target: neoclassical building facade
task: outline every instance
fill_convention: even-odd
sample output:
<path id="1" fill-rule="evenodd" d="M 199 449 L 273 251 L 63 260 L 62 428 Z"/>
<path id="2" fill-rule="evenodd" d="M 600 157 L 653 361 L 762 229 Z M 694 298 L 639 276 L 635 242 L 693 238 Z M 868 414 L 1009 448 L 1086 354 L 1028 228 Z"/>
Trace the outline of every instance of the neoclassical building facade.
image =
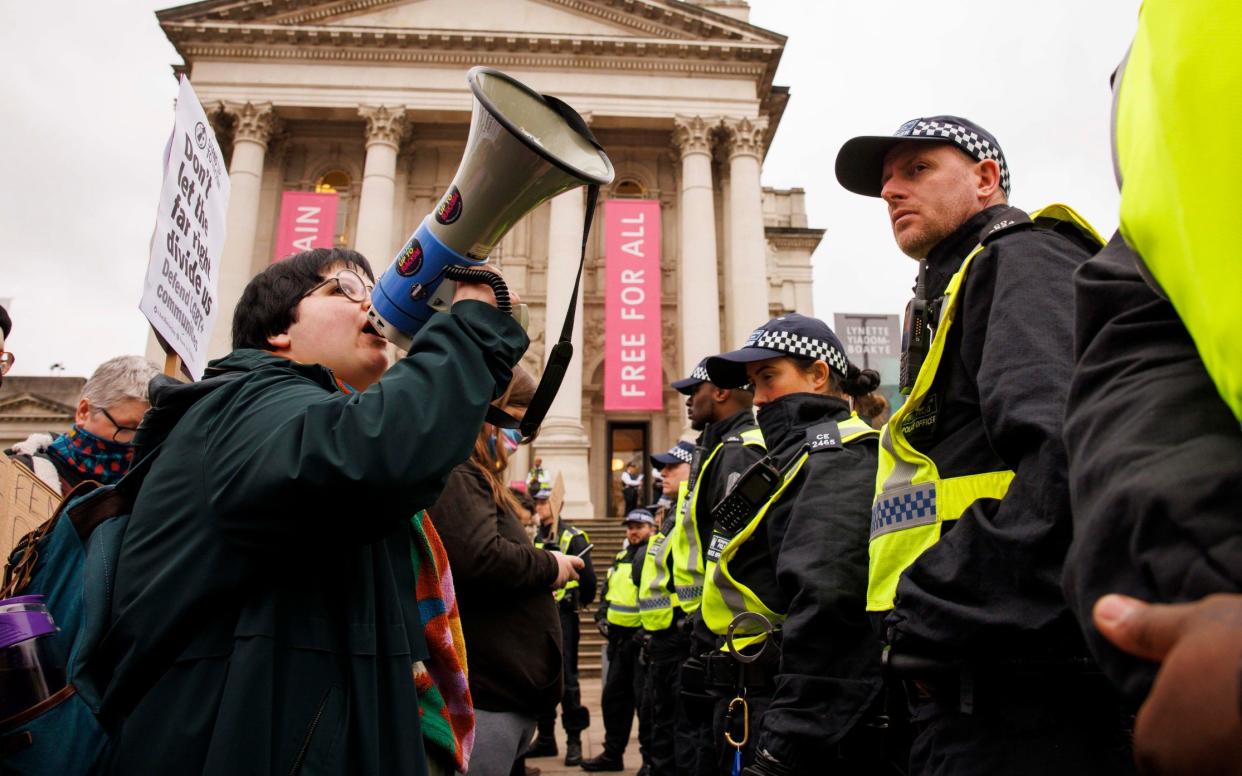
<path id="1" fill-rule="evenodd" d="M 232 309 L 248 279 L 272 261 L 284 192 L 334 192 L 338 199 L 333 241 L 364 253 L 380 272 L 450 184 L 464 149 L 472 100 L 464 75 L 473 64 L 491 65 L 569 103 L 582 113 L 614 162 L 616 178 L 599 199 L 637 198 L 658 201 L 661 217 L 662 364 L 665 382 L 688 374 L 701 357 L 741 343 L 752 328 L 781 311 L 812 313 L 810 257 L 824 233 L 807 225 L 803 190 L 763 188 L 760 171 L 790 94 L 772 81 L 786 38 L 748 23 L 745 0 L 471 0 L 208 0 L 158 12 L 159 23 L 178 51 L 229 162 L 231 193 L 220 279 L 220 313 L 212 341 L 212 358 L 227 352 Z M 666 387 L 661 412 L 615 412 L 604 409 L 604 243 L 598 218 L 589 249 L 574 337 L 576 357 L 534 448 L 548 473 L 562 472 L 567 483 L 566 516 L 577 519 L 618 513 L 617 473 L 626 460 L 666 448 L 687 431 L 683 398 Z M 585 206 L 584 189 L 576 189 L 540 206 L 515 226 L 490 256 L 530 308 L 532 345 L 523 362 L 537 376 L 544 362 L 546 340 L 558 333 L 574 282 Z M 522 478 L 531 452 L 523 448 L 513 463 Z"/>

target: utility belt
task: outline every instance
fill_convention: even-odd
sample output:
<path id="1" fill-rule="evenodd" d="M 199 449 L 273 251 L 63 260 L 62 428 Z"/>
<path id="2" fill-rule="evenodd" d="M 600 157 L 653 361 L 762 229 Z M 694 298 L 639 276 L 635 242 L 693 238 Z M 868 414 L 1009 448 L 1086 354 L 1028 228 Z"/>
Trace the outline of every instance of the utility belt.
<path id="1" fill-rule="evenodd" d="M 770 695 L 774 688 L 774 681 L 779 665 L 779 652 L 775 650 L 766 650 L 762 658 L 752 663 L 740 663 L 730 654 L 723 652 L 713 652 L 700 655 L 699 660 L 702 667 L 703 682 L 702 686 L 707 693 L 716 697 L 734 697 L 740 687 L 744 687 L 748 695 Z"/>
<path id="2" fill-rule="evenodd" d="M 953 708 L 964 714 L 975 714 L 981 707 L 1042 705 L 1050 701 L 1062 704 L 1079 695 L 1099 693 L 1102 697 L 1113 692 L 1105 677 L 1090 657 L 1025 658 L 967 661 L 946 659 L 917 654 L 895 652 L 891 646 L 884 649 L 883 664 L 886 680 L 902 685 L 910 702 L 929 702 Z"/>
<path id="3" fill-rule="evenodd" d="M 579 609 L 579 588 L 572 588 L 566 591 L 558 603 L 560 608 L 567 611 L 576 613 Z"/>

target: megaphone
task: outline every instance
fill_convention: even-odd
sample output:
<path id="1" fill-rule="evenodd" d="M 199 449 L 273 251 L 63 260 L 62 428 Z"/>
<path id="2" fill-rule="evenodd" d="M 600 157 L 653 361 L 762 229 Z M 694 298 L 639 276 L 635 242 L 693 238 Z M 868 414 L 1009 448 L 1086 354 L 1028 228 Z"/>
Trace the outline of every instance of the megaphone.
<path id="1" fill-rule="evenodd" d="M 475 99 L 465 153 L 451 185 L 399 252 L 374 289 L 369 317 L 376 331 L 402 349 L 410 349 L 412 337 L 435 311 L 449 309 L 456 279 L 483 283 L 493 277 L 499 305 L 503 309 L 508 305 L 507 290 L 495 275 L 468 269 L 485 263 L 491 250 L 522 217 L 546 200 L 579 185 L 606 185 L 614 179 L 612 163 L 590 133 L 580 115 L 558 99 L 541 95 L 508 75 L 488 67 L 476 66 L 466 76 Z"/>

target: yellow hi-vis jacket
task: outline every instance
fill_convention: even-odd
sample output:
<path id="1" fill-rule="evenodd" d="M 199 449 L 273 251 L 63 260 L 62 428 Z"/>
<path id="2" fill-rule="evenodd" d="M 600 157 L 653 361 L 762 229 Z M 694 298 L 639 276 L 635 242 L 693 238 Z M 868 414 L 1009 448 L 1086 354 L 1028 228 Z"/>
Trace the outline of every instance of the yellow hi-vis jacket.
<path id="1" fill-rule="evenodd" d="M 730 572 L 729 563 L 737 554 L 741 546 L 751 538 L 772 506 L 777 503 L 809 459 L 810 453 L 804 450 L 785 476 L 775 492 L 742 529 L 724 545 L 716 562 L 712 564 L 705 581 L 701 610 L 704 623 L 715 635 L 726 636 L 729 625 L 736 615 L 746 611 L 762 614 L 776 627 L 785 621 L 788 613 L 773 611 L 749 588 L 735 579 Z M 837 424 L 841 444 L 846 445 L 873 437 L 880 433 L 852 413 L 849 418 Z M 747 621 L 735 631 L 734 645 L 740 649 L 763 641 L 767 636 L 751 621 Z"/>
<path id="2" fill-rule="evenodd" d="M 965 259 L 948 284 L 932 343 L 906 403 L 893 414 L 881 432 L 875 498 L 872 509 L 867 606 L 868 611 L 885 611 L 893 608 L 899 577 L 920 555 L 939 540 L 944 522 L 958 519 L 975 500 L 983 498 L 1002 499 L 1005 495 L 1014 476 L 1012 469 L 942 478 L 934 461 L 907 442 L 910 424 L 933 384 L 943 356 L 949 332 L 957 314 L 964 282 L 974 257 L 984 249 L 980 244 Z M 1031 213 L 1032 222 L 1051 219 L 1069 222 L 1103 245 L 1093 228 L 1068 206 L 1056 204 Z"/>
<path id="3" fill-rule="evenodd" d="M 1237 127 L 1242 126 L 1242 50 L 1242 4 L 1217 0 L 1147 0 L 1142 4 L 1137 31 L 1116 90 L 1114 109 L 1114 152 L 1121 192 L 1120 230 L 1126 242 L 1140 257 L 1184 323 L 1217 390 L 1238 419 L 1242 420 L 1242 307 L 1238 302 L 1239 272 L 1236 215 L 1236 173 L 1242 163 Z"/>
<path id="4" fill-rule="evenodd" d="M 704 548 L 700 546 L 700 536 L 698 525 L 701 511 L 703 519 L 709 519 L 708 511 L 715 505 L 701 503 L 702 488 L 696 486 L 703 481 L 703 473 L 707 471 L 727 442 L 723 439 L 704 458 L 695 477 L 696 488 L 686 499 L 684 507 L 678 511 L 678 525 L 672 536 L 673 568 L 673 580 L 678 605 L 687 615 L 699 610 L 706 575 L 713 564 L 708 562 Z M 762 450 L 766 449 L 761 429 L 751 428 L 740 433 L 741 443 Z"/>
<path id="5" fill-rule="evenodd" d="M 637 628 L 641 623 L 638 607 L 638 587 L 634 584 L 632 574 L 632 562 L 625 559 L 629 549 L 625 546 L 617 555 L 614 563 L 608 572 L 606 599 L 608 603 L 606 618 L 610 624 L 624 627 Z M 638 557 L 640 563 L 642 556 Z"/>
<path id="6" fill-rule="evenodd" d="M 582 535 L 585 541 L 590 544 L 589 535 L 585 532 L 571 526 L 562 526 L 560 532 L 557 544 L 562 554 L 568 554 L 570 544 L 575 536 Z M 554 592 L 554 598 L 558 603 L 563 599 L 568 591 L 579 587 L 579 580 L 570 580 L 564 587 Z M 534 543 L 537 548 L 544 549 L 546 544 L 537 536 Z"/>
<path id="7" fill-rule="evenodd" d="M 659 530 L 650 538 L 644 555 L 639 588 L 638 605 L 642 627 L 649 632 L 657 632 L 669 628 L 672 624 L 675 609 L 678 605 L 677 596 L 670 591 L 670 581 L 672 574 L 670 563 L 673 548 L 672 539 L 677 530 L 675 523 L 668 536 Z M 679 513 L 687 498 L 688 482 L 679 483 L 677 502 L 673 507 L 675 515 Z"/>

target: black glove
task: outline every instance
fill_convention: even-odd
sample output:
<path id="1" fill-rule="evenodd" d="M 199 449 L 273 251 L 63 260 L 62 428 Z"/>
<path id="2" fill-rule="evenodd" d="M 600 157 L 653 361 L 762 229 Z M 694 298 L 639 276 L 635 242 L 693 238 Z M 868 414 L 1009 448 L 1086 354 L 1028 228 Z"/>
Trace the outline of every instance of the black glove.
<path id="1" fill-rule="evenodd" d="M 595 625 L 599 633 L 605 638 L 609 638 L 610 624 L 606 619 L 602 618 L 595 621 Z"/>
<path id="2" fill-rule="evenodd" d="M 760 749 L 755 752 L 754 761 L 742 771 L 742 776 L 794 776 L 794 771 L 778 761 L 766 750 Z"/>

